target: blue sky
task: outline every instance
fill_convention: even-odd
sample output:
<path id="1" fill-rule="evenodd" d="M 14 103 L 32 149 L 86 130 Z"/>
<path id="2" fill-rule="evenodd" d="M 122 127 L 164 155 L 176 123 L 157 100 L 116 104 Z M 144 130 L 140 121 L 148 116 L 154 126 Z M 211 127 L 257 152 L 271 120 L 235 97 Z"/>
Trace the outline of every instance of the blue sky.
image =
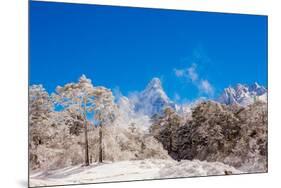
<path id="1" fill-rule="evenodd" d="M 153 77 L 159 77 L 167 94 L 171 98 L 179 101 L 192 100 L 202 96 L 214 98 L 226 87 L 240 83 L 250 84 L 256 81 L 261 84 L 267 86 L 267 17 L 263 16 L 228 14 L 167 10 L 105 6 L 74 4 L 42 2 L 30 2 L 30 84 L 42 84 L 49 92 L 53 92 L 56 86 L 76 81 L 83 74 L 92 79 L 93 85 L 102 85 L 114 89 L 119 88 L 123 94 L 127 95 L 132 92 L 142 90 Z"/>

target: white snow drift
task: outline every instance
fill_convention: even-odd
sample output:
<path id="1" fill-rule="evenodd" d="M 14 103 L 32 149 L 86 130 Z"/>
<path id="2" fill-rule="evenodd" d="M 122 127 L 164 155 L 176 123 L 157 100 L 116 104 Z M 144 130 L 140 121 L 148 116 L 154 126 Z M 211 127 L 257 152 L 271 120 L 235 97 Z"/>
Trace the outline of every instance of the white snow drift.
<path id="1" fill-rule="evenodd" d="M 234 174 L 238 174 L 242 172 L 234 168 L 219 162 L 208 162 L 195 160 L 193 161 L 184 160 L 180 162 L 172 160 L 165 160 L 148 159 L 144 160 L 127 161 L 113 162 L 107 162 L 100 164 L 93 164 L 87 167 L 75 166 L 52 171 L 38 172 L 30 175 L 30 186 L 60 185 L 65 184 L 95 183 L 102 182 L 126 181 L 139 180 L 157 179 L 166 178 L 185 177 L 217 175 Z"/>

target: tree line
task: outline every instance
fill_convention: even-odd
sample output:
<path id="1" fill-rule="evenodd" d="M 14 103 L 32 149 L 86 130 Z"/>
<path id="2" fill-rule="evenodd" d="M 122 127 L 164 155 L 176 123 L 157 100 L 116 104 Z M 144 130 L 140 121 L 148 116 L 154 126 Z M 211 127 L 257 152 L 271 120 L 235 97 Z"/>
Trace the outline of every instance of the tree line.
<path id="1" fill-rule="evenodd" d="M 42 85 L 34 85 L 29 87 L 29 109 L 30 141 L 29 143 L 31 148 L 31 143 L 38 145 L 44 140 L 35 134 L 43 130 L 46 123 L 42 123 L 47 120 L 51 125 L 63 121 L 70 126 L 69 129 L 70 134 L 78 135 L 82 133 L 81 127 L 83 127 L 84 137 L 84 165 L 87 166 L 90 164 L 88 137 L 88 128 L 91 123 L 89 122 L 90 114 L 92 114 L 95 123 L 95 127 L 99 128 L 99 163 L 103 162 L 103 149 L 102 145 L 103 139 L 103 127 L 114 122 L 116 113 L 116 107 L 112 93 L 109 89 L 100 86 L 94 87 L 90 80 L 83 74 L 79 79 L 77 83 L 69 83 L 62 86 L 58 86 L 55 91 L 51 96 L 46 92 Z M 52 115 L 52 118 L 48 118 L 54 109 L 65 112 L 58 117 Z M 29 157 L 33 159 L 35 155 Z M 60 117 L 67 114 L 67 116 Z M 51 130 L 45 130 L 46 132 Z"/>

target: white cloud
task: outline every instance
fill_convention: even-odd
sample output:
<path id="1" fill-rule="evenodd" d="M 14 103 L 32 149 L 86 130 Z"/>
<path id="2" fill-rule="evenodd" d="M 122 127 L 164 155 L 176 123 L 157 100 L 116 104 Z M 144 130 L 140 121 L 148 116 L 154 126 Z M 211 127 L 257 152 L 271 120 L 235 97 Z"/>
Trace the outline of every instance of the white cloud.
<path id="1" fill-rule="evenodd" d="M 184 78 L 186 79 L 194 85 L 196 86 L 199 91 L 199 93 L 209 95 L 207 96 L 212 96 L 214 93 L 214 88 L 211 83 L 207 80 L 202 78 L 201 77 L 198 73 L 197 68 L 197 64 L 193 63 L 190 67 L 182 69 L 174 69 L 174 74 L 175 72 L 176 77 L 180 78 Z"/>
<path id="2" fill-rule="evenodd" d="M 188 77 L 189 78 L 190 78 L 192 82 L 194 82 L 198 80 L 198 74 L 196 70 L 196 64 L 192 64 L 192 66 L 187 69 Z"/>
<path id="3" fill-rule="evenodd" d="M 200 91 L 201 92 L 211 96 L 214 94 L 214 89 L 212 85 L 210 84 L 208 80 L 201 80 L 198 87 Z"/>
<path id="4" fill-rule="evenodd" d="M 188 78 L 186 79 L 193 81 L 191 82 L 195 82 L 197 81 L 199 76 L 198 75 L 196 68 L 197 65 L 196 64 L 192 64 L 190 67 L 183 69 L 179 69 L 175 68 L 174 71 L 174 72 L 176 76 L 176 77 L 181 78 L 181 77 Z"/>
<path id="5" fill-rule="evenodd" d="M 183 77 L 185 74 L 185 70 L 183 69 L 174 69 L 175 75 L 178 77 Z"/>

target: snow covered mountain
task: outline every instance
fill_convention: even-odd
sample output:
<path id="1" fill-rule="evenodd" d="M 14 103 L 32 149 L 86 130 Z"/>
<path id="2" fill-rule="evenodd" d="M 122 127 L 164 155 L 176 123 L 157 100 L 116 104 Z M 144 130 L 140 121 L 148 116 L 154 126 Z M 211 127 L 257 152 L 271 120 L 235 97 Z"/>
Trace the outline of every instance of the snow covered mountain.
<path id="1" fill-rule="evenodd" d="M 159 78 L 153 78 L 147 86 L 143 91 L 137 94 L 134 99 L 130 100 L 134 103 L 134 108 L 135 112 L 144 114 L 150 116 L 157 114 L 162 112 L 164 108 L 169 107 L 175 108 L 175 104 L 170 100 L 164 91 L 161 82 Z"/>
<path id="2" fill-rule="evenodd" d="M 190 115 L 191 113 L 191 108 L 190 104 L 178 104 L 169 99 L 162 86 L 161 80 L 160 79 L 155 77 L 151 80 L 143 91 L 139 92 L 127 97 L 124 96 L 120 97 L 117 103 L 119 107 L 122 111 L 127 113 L 130 117 L 136 117 L 147 116 L 147 119 L 155 114 L 161 114 L 165 108 L 170 107 L 180 114 L 183 115 Z"/>
<path id="3" fill-rule="evenodd" d="M 156 114 L 161 114 L 165 108 L 170 107 L 174 109 L 181 114 L 191 114 L 191 107 L 187 104 L 183 105 L 181 104 L 177 104 L 170 100 L 163 89 L 160 79 L 155 77 L 148 84 L 144 90 L 133 95 L 128 97 L 121 97 L 119 102 L 119 106 L 123 108 L 127 112 L 130 114 L 141 114 L 150 117 Z M 243 106 L 247 106 L 257 100 L 267 102 L 267 89 L 256 82 L 251 85 L 242 84 L 238 84 L 234 87 L 225 88 L 221 95 L 217 100 L 220 103 L 228 105 L 235 104 Z"/>
<path id="4" fill-rule="evenodd" d="M 234 87 L 230 87 L 226 88 L 218 99 L 218 102 L 228 105 L 233 104 L 237 104 L 242 106 L 246 106 L 252 103 L 256 100 L 260 100 L 266 102 L 267 100 L 267 90 L 264 86 L 260 86 L 259 84 L 255 82 L 255 83 L 249 86 L 248 86 L 244 84 L 238 84 Z"/>
<path id="5" fill-rule="evenodd" d="M 170 107 L 174 109 L 178 113 L 186 118 L 189 118 L 191 114 L 191 107 L 187 104 L 177 104 L 171 101 L 163 89 L 161 82 L 159 78 L 153 78 L 148 84 L 144 90 L 140 92 L 132 94 L 127 97 L 126 96 L 122 96 L 118 98 L 117 103 L 119 110 L 120 117 L 117 121 L 119 125 L 126 126 L 135 124 L 135 126 L 143 130 L 147 130 L 151 125 L 150 117 L 156 114 L 161 114 L 165 108 Z"/>

